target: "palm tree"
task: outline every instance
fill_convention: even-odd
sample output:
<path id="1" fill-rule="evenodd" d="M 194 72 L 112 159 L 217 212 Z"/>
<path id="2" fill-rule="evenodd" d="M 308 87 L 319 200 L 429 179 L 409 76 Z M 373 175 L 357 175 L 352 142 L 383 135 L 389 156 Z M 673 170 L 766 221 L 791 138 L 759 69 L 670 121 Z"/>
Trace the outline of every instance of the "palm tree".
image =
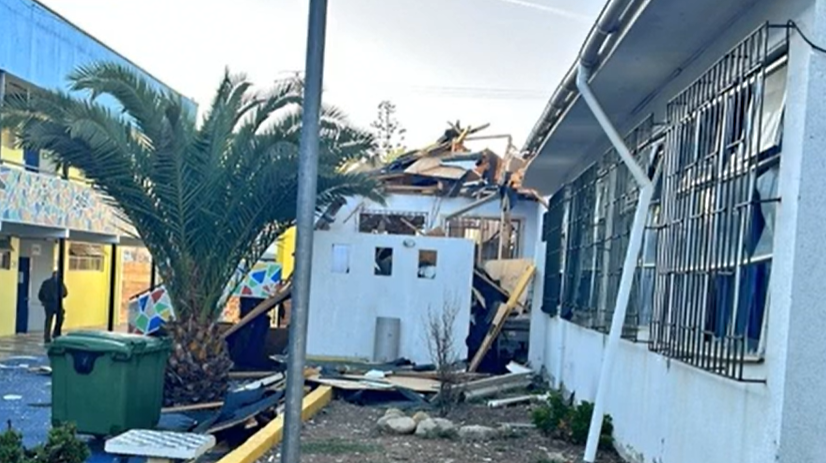
<path id="1" fill-rule="evenodd" d="M 198 126 L 194 114 L 187 113 L 180 97 L 155 88 L 149 81 L 123 65 L 100 63 L 76 69 L 69 77 L 71 91 L 82 93 L 82 99 L 64 92 L 35 90 L 29 96 L 9 95 L 3 112 L 3 126 L 15 129 L 21 148 L 46 152 L 62 165 L 78 168 L 136 230 L 156 262 L 178 318 L 166 328 L 175 345 L 166 372 L 166 402 L 176 404 L 220 400 L 226 391 L 231 364 L 225 343 L 218 334 L 216 322 L 225 304 L 225 290 L 238 268 L 254 264 L 279 235 L 294 223 L 296 208 L 298 153 L 302 102 L 300 82 L 283 81 L 266 94 L 254 93 L 248 80 L 225 73 L 207 114 Z M 326 107 L 322 111 L 318 190 L 318 208 L 355 194 L 382 201 L 379 182 L 363 174 L 344 173 L 340 166 L 355 158 L 363 157 L 374 145 L 371 134 L 353 127 L 338 109 Z M 123 111 L 116 111 L 101 103 L 101 96 L 116 103 Z"/>

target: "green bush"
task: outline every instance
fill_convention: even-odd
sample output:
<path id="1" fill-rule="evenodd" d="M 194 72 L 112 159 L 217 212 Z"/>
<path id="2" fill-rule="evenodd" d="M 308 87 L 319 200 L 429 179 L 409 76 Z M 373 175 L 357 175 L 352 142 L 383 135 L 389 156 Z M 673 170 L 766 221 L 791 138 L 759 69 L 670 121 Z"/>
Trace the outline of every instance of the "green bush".
<path id="1" fill-rule="evenodd" d="M 86 443 L 78 438 L 74 426 L 69 425 L 53 428 L 50 431 L 46 442 L 30 450 L 24 448 L 21 434 L 13 429 L 9 421 L 7 430 L 0 435 L 0 462 L 5 463 L 84 463 L 90 455 L 90 451 Z"/>
<path id="2" fill-rule="evenodd" d="M 24 463 L 25 454 L 21 434 L 13 429 L 10 422 L 8 422 L 7 430 L 0 434 L 0 462 L 7 463 Z"/>
<path id="3" fill-rule="evenodd" d="M 532 422 L 544 434 L 561 439 L 576 445 L 586 445 L 592 415 L 595 407 L 592 403 L 585 401 L 576 406 L 570 405 L 559 392 L 551 392 L 547 401 L 532 412 Z M 600 433 L 599 444 L 601 448 L 610 448 L 613 442 L 613 423 L 610 415 L 605 415 Z"/>

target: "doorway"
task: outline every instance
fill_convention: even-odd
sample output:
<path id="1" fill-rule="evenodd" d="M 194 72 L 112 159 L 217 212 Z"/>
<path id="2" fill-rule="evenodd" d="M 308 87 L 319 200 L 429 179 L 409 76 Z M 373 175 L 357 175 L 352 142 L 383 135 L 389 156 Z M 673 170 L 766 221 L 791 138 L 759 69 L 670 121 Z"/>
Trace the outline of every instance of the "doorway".
<path id="1" fill-rule="evenodd" d="M 16 307 L 16 333 L 24 333 L 28 332 L 29 311 L 30 279 L 30 257 L 19 257 L 18 264 L 17 306 Z"/>

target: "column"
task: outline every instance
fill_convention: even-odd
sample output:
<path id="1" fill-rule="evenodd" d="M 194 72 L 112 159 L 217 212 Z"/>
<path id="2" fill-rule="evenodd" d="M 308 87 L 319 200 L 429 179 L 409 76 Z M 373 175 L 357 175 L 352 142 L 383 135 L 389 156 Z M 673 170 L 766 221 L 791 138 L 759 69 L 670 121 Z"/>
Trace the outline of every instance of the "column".
<path id="1" fill-rule="evenodd" d="M 822 461 L 826 451 L 826 414 L 826 395 L 819 393 L 826 383 L 822 368 L 826 363 L 826 341 L 824 335 L 823 283 L 826 279 L 826 216 L 824 203 L 826 196 L 826 91 L 826 54 L 816 51 L 802 40 L 798 32 L 790 31 L 789 74 L 779 186 L 781 201 L 777 214 L 766 356 L 767 374 L 767 392 L 772 400 L 765 416 L 775 433 L 766 440 L 776 447 L 776 461 L 780 463 L 798 463 L 808 461 Z M 818 45 L 826 45 L 826 0 L 812 0 L 806 20 L 798 22 L 809 38 Z"/>

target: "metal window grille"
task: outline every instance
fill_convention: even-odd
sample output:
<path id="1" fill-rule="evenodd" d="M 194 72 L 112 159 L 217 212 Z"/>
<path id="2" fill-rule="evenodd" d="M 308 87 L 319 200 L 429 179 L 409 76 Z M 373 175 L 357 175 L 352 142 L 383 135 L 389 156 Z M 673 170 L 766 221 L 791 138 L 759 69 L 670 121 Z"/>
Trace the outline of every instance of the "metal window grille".
<path id="1" fill-rule="evenodd" d="M 481 263 L 490 260 L 499 258 L 501 219 L 493 218 L 465 217 L 464 216 L 448 220 L 446 225 L 448 236 L 470 239 L 477 243 L 477 262 Z M 510 236 L 506 237 L 507 241 L 502 258 L 507 259 L 520 258 L 521 219 L 511 219 Z"/>
<path id="2" fill-rule="evenodd" d="M 71 243 L 69 247 L 69 254 L 68 265 L 70 270 L 81 271 L 103 271 L 104 252 L 102 247 L 98 245 L 79 243 Z"/>
<path id="3" fill-rule="evenodd" d="M 650 324 L 650 350 L 726 377 L 746 381 L 744 366 L 753 354 L 759 354 L 767 307 L 775 206 L 778 200 L 776 187 L 785 75 L 785 68 L 769 75 L 769 27 L 764 27 L 755 32 L 724 56 L 699 79 L 669 103 L 661 214 L 658 218 L 659 239 L 657 248 L 654 311 Z"/>
<path id="4" fill-rule="evenodd" d="M 610 326 L 639 192 L 639 188 L 615 150 L 611 149 L 596 163 L 553 197 L 564 205 L 565 211 L 554 216 L 566 233 L 551 234 L 553 225 L 548 225 L 546 236 L 558 243 L 549 243 L 545 249 L 550 257 L 557 244 L 565 250 L 560 256 L 556 256 L 552 262 L 562 268 L 560 305 L 562 317 L 576 323 L 606 333 Z M 651 308 L 650 297 L 653 291 L 653 262 L 645 259 L 650 253 L 642 256 L 634 283 L 623 333 L 626 339 L 636 340 L 641 319 L 647 318 Z M 627 135 L 625 141 L 638 163 L 652 175 L 661 157 L 654 144 L 654 129 L 653 118 L 649 117 Z M 556 281 L 546 282 L 545 292 L 551 291 L 551 295 L 560 290 Z M 650 248 L 656 233 L 646 231 L 644 248 Z M 657 207 L 656 194 L 652 210 Z M 553 210 L 549 207 L 549 217 Z"/>
<path id="5" fill-rule="evenodd" d="M 416 235 L 418 231 L 423 230 L 427 222 L 427 214 L 423 213 L 392 211 L 374 210 L 367 210 L 359 214 L 359 221 L 358 225 L 360 233 L 382 233 L 402 235 Z"/>

